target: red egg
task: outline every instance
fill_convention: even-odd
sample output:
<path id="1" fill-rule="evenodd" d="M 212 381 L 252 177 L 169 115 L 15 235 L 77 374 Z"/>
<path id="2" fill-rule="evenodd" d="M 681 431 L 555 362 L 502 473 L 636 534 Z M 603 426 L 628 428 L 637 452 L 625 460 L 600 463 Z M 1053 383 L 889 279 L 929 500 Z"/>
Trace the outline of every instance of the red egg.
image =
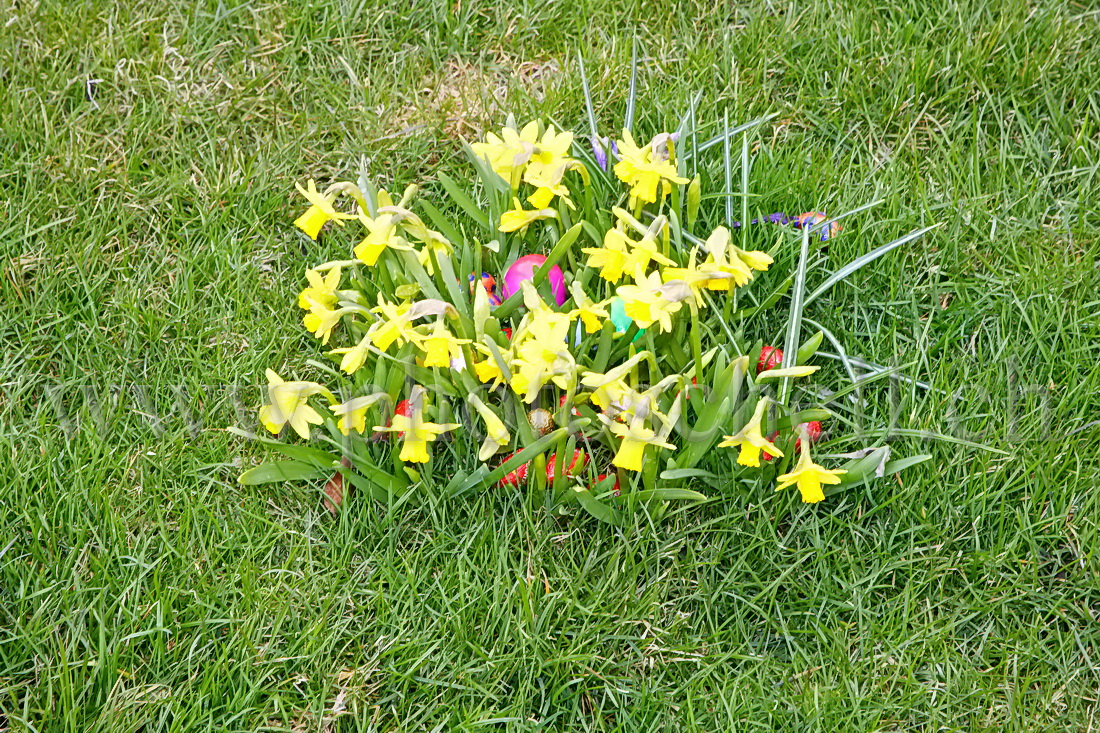
<path id="1" fill-rule="evenodd" d="M 782 364 L 783 356 L 783 351 L 777 347 L 765 345 L 762 349 L 757 364 L 757 373 L 769 370 L 777 367 Z"/>

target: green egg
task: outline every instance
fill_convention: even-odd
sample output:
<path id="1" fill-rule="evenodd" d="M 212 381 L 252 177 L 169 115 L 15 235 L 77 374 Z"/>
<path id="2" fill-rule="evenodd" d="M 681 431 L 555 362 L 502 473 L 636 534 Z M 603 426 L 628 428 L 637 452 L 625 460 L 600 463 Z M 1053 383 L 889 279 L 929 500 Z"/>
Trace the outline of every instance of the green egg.
<path id="1" fill-rule="evenodd" d="M 622 334 L 627 332 L 634 321 L 625 313 L 625 303 L 621 298 L 616 297 L 612 299 L 610 306 L 610 318 L 618 333 Z M 632 342 L 637 341 L 645 333 L 645 329 L 639 329 Z"/>

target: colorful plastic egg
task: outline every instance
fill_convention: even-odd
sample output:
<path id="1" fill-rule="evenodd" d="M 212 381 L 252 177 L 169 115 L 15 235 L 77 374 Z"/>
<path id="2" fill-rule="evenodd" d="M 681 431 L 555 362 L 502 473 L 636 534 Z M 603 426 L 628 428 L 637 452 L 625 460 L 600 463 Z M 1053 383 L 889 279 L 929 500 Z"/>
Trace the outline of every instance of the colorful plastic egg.
<path id="1" fill-rule="evenodd" d="M 621 298 L 616 297 L 611 300 L 609 313 L 610 319 L 615 327 L 616 331 L 621 334 L 626 333 L 633 323 L 633 319 L 628 316 L 625 311 L 625 303 Z M 645 333 L 645 329 L 639 328 L 637 333 L 633 340 L 635 341 Z"/>
<path id="2" fill-rule="evenodd" d="M 533 279 L 535 273 L 546 261 L 546 256 L 539 254 L 529 254 L 518 258 L 508 269 L 504 276 L 504 283 L 502 291 L 502 298 L 506 299 L 514 293 L 522 291 L 522 282 Z M 555 264 L 550 270 L 548 278 L 555 300 L 559 306 L 563 305 L 568 297 L 562 270 Z"/>

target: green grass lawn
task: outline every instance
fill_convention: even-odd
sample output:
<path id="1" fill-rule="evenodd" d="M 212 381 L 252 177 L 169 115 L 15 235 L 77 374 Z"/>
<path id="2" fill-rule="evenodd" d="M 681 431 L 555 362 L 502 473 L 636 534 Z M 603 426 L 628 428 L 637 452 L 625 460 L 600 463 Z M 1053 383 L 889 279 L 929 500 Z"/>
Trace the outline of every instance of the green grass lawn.
<path id="1" fill-rule="evenodd" d="M 281 730 L 1094 730 L 1100 685 L 1100 559 L 1097 555 L 1100 459 L 1100 13 L 1085 3 L 1008 0 L 927 2 L 498 2 L 86 3 L 8 2 L 0 18 L 0 731 Z M 554 520 L 503 489 L 451 502 L 431 496 L 391 513 L 361 498 L 330 520 L 315 485 L 240 487 L 235 477 L 262 454 L 224 429 L 254 423 L 265 366 L 305 375 L 319 350 L 292 305 L 305 267 L 344 253 L 306 241 L 290 224 L 300 208 L 292 182 L 354 176 L 361 161 L 393 191 L 418 181 L 438 200 L 434 172 L 461 166 L 458 136 L 540 115 L 588 132 L 575 49 L 584 52 L 599 124 L 609 133 L 624 119 L 633 35 L 640 39 L 637 128 L 646 135 L 674 127 L 697 91 L 704 135 L 731 121 L 779 113 L 752 135 L 751 186 L 761 211 L 844 211 L 882 197 L 885 202 L 848 220 L 814 277 L 921 225 L 943 226 L 834 288 L 805 314 L 844 338 L 852 356 L 893 365 L 932 388 L 883 381 L 864 394 L 898 454 L 931 453 L 935 460 L 811 507 L 791 495 L 747 495 L 730 486 L 704 487 L 715 499 L 660 524 L 614 529 L 582 516 Z M 703 165 L 705 192 L 722 188 L 718 147 Z M 906 431 L 935 431 L 965 442 L 925 441 Z M 703 202 L 715 222 L 722 204 L 714 197 Z"/>

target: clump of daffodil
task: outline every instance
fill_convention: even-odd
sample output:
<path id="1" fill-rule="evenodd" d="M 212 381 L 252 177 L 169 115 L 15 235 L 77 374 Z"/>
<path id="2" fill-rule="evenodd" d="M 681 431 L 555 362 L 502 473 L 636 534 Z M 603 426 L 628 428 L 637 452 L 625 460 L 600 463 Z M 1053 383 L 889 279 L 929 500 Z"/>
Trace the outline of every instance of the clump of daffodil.
<path id="1" fill-rule="evenodd" d="M 306 189 L 296 183 L 297 190 L 308 200 L 311 206 L 293 223 L 315 241 L 323 225 L 331 220 L 342 226 L 342 220 L 354 219 L 356 215 L 343 213 L 335 210 L 333 206 L 336 196 L 336 191 L 342 186 L 339 184 L 323 194 L 319 193 L 314 180 L 309 178 Z"/>
<path id="2" fill-rule="evenodd" d="M 740 250 L 727 226 L 717 226 L 701 244 L 690 233 L 703 217 L 700 181 L 679 176 L 675 136 L 663 132 L 642 145 L 624 130 L 620 141 L 593 138 L 597 163 L 605 174 L 612 159 L 615 186 L 626 185 L 608 201 L 595 201 L 588 169 L 572 156 L 573 134 L 539 122 L 518 126 L 510 115 L 505 126 L 469 147 L 498 219 L 481 232 L 468 200 L 456 193 L 467 221 L 445 221 L 440 209 L 422 203 L 423 220 L 412 208 L 417 186 L 408 186 L 398 202 L 387 190 L 340 181 L 319 192 L 313 179 L 297 187 L 310 205 L 294 224 L 315 240 L 331 220 L 341 227 L 351 220 L 346 259 L 329 261 L 308 270 L 297 300 L 305 326 L 321 341 L 353 385 L 381 381 L 392 389 L 339 402 L 325 386 L 312 382 L 286 382 L 269 369 L 266 402 L 259 411 L 264 429 L 277 434 L 287 426 L 307 440 L 313 426 L 326 425 L 358 443 L 359 449 L 345 451 L 352 472 L 381 479 L 376 461 L 389 453 L 367 430 L 392 433 L 401 460 L 411 464 L 431 462 L 431 444 L 459 424 L 429 422 L 449 414 L 443 402 L 433 407 L 425 387 L 415 385 L 404 401 L 396 396 L 403 373 L 466 402 L 476 442 L 455 441 L 454 450 L 475 452 L 486 463 L 499 453 L 528 449 L 557 424 L 571 423 L 554 438 L 574 433 L 570 441 L 603 442 L 618 473 L 640 472 L 646 489 L 668 485 L 657 469 L 676 448 L 670 436 L 679 425 L 685 432 L 672 468 L 689 469 L 704 461 L 714 445 L 738 449 L 739 465 L 760 468 L 762 451 L 793 464 L 767 436 L 771 400 L 761 397 L 743 408 L 752 417 L 731 435 L 715 440 L 716 405 L 681 420 L 692 384 L 712 389 L 704 397 L 727 405 L 747 388 L 757 395 L 764 380 L 784 379 L 782 394 L 789 394 L 789 378 L 811 375 L 819 366 L 794 365 L 756 372 L 748 368 L 750 356 L 726 357 L 737 345 L 722 343 L 729 330 L 709 327 L 699 311 L 711 301 L 707 291 L 729 291 L 746 285 L 774 263 L 768 252 Z M 843 470 L 828 470 L 812 461 L 808 436 L 800 425 L 802 451 L 793 469 L 778 478 L 777 490 L 797 484 L 804 502 L 822 501 L 824 485 L 840 483 Z M 550 274 L 554 299 L 543 300 L 530 278 L 522 284 L 522 305 L 503 297 L 527 274 L 503 267 L 526 252 L 545 252 L 561 265 Z M 410 467 L 391 473 L 395 493 L 419 474 Z M 513 436 L 502 416 L 518 414 L 522 431 Z M 682 192 L 685 205 L 665 208 L 672 191 Z M 822 340 L 818 333 L 802 353 L 806 362 Z M 578 200 L 577 175 L 587 189 Z"/>
<path id="3" fill-rule="evenodd" d="M 717 447 L 740 447 L 738 462 L 742 466 L 755 467 L 760 467 L 760 452 L 765 449 L 771 456 L 782 457 L 783 453 L 770 441 L 763 436 L 762 429 L 763 420 L 770 402 L 767 397 L 762 397 L 757 402 L 752 418 L 734 435 L 727 436 Z"/>
<path id="4" fill-rule="evenodd" d="M 843 469 L 826 469 L 822 466 L 813 462 L 810 450 L 810 438 L 805 428 L 800 426 L 799 433 L 801 444 L 799 459 L 794 470 L 777 478 L 776 492 L 793 485 L 797 485 L 804 503 L 816 503 L 825 499 L 822 486 L 840 484 L 839 476 L 848 472 Z"/>
<path id="5" fill-rule="evenodd" d="M 440 424 L 424 421 L 425 391 L 419 384 L 413 388 L 409 400 L 409 415 L 395 414 L 390 426 L 374 426 L 372 430 L 383 432 L 396 432 L 403 435 L 403 442 L 399 457 L 403 462 L 424 463 L 429 461 L 428 443 L 433 442 L 443 433 L 459 428 L 459 424 L 454 423 Z"/>
<path id="6" fill-rule="evenodd" d="M 687 178 L 679 176 L 672 158 L 672 148 L 670 136 L 666 135 L 656 137 L 646 147 L 638 147 L 629 131 L 624 129 L 622 139 L 617 142 L 620 159 L 613 169 L 619 179 L 631 186 L 630 196 L 633 202 L 655 203 L 659 196 L 663 197 L 672 184 L 685 184 L 689 182 Z"/>
<path id="7" fill-rule="evenodd" d="M 268 403 L 259 408 L 259 420 L 270 433 L 278 434 L 287 423 L 302 439 L 308 439 L 310 435 L 310 425 L 319 425 L 323 423 L 323 419 L 317 411 L 307 403 L 309 398 L 316 395 L 324 395 L 332 403 L 336 401 L 331 392 L 320 384 L 306 381 L 284 381 L 274 370 L 269 369 L 265 371 L 269 383 L 267 389 Z"/>

